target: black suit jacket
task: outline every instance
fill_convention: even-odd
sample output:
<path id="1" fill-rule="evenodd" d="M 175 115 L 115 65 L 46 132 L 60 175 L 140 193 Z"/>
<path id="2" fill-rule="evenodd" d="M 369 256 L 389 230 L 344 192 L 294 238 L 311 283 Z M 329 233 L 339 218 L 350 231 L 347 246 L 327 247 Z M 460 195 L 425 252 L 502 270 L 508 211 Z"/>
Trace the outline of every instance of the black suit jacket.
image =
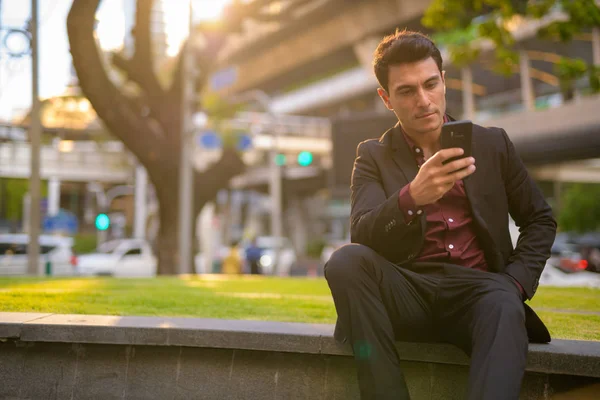
<path id="1" fill-rule="evenodd" d="M 531 178 L 504 130 L 473 125 L 472 154 L 476 161 L 477 170 L 464 181 L 465 191 L 469 201 L 476 231 L 490 271 L 507 273 L 517 280 L 522 286 L 528 299 L 532 298 L 537 289 L 541 273 L 549 256 L 556 232 L 556 224 L 550 208 L 536 184 Z M 426 228 L 426 217 L 424 213 L 411 224 L 407 224 L 398 205 L 399 190 L 413 180 L 418 171 L 416 161 L 397 124 L 378 139 L 367 140 L 359 144 L 352 175 L 351 194 L 351 241 L 365 245 L 373 249 L 395 264 L 409 263 L 421 252 Z M 530 308 L 526 306 L 528 319 L 528 330 L 532 329 L 537 332 L 530 332 L 530 340 L 545 342 L 550 340 L 547 330 Z M 520 234 L 516 248 L 513 248 L 508 226 L 509 213 L 519 228 Z"/>

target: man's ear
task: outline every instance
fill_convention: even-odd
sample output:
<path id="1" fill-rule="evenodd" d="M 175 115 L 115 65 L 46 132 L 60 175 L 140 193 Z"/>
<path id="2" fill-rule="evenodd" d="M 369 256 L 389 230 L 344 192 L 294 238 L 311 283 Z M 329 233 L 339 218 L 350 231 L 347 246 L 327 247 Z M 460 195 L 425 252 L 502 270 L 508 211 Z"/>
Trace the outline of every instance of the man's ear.
<path id="1" fill-rule="evenodd" d="M 393 111 L 393 108 L 390 102 L 389 97 L 386 91 L 382 88 L 378 88 L 377 91 L 378 94 L 382 100 L 385 105 L 387 109 Z"/>
<path id="2" fill-rule="evenodd" d="M 444 94 L 446 94 L 446 90 L 445 77 L 445 70 L 442 70 L 441 72 L 442 82 L 444 86 Z"/>

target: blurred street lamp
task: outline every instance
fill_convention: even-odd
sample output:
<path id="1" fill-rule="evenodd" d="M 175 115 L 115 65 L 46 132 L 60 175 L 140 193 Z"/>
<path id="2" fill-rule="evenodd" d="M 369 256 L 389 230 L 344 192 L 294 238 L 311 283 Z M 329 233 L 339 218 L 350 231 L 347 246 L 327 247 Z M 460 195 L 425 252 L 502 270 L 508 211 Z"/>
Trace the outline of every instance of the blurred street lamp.
<path id="1" fill-rule="evenodd" d="M 7 30 L 7 33 L 5 34 L 3 44 L 6 50 L 10 57 L 19 58 L 24 56 L 30 53 L 31 47 L 31 38 L 28 32 L 22 29 L 11 28 Z"/>
<path id="2" fill-rule="evenodd" d="M 65 153 L 72 152 L 74 148 L 74 141 L 72 140 L 60 140 L 58 143 L 58 150 Z"/>

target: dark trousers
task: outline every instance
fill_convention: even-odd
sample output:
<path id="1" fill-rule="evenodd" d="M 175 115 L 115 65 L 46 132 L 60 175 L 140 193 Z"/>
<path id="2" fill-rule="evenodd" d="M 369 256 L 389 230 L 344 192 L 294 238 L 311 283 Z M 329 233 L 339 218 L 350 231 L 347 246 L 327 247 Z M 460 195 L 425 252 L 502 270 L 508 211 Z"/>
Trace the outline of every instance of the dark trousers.
<path id="1" fill-rule="evenodd" d="M 476 270 L 450 264 L 436 263 L 416 263 L 402 267 L 391 263 L 366 246 L 351 244 L 336 250 L 325 267 L 325 275 L 332 293 L 338 316 L 338 327 L 353 349 L 362 399 L 410 399 L 409 394 L 400 366 L 395 340 L 447 342 L 457 345 L 471 357 L 468 400 L 518 399 L 526 362 L 528 339 L 525 323 L 525 313 L 519 290 L 507 275 Z"/>
<path id="2" fill-rule="evenodd" d="M 250 270 L 251 274 L 261 274 L 261 268 L 258 260 L 254 261 L 251 261 L 250 264 Z"/>

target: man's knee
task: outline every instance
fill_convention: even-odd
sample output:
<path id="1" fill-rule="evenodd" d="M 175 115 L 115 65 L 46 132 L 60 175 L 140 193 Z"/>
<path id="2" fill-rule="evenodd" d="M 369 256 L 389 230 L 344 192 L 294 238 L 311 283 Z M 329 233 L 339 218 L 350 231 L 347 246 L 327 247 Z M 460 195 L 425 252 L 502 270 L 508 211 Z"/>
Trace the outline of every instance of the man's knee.
<path id="1" fill-rule="evenodd" d="M 325 265 L 324 270 L 325 276 L 327 280 L 347 279 L 360 273 L 364 268 L 366 264 L 372 264 L 378 254 L 369 247 L 359 244 L 347 244 L 335 250 Z"/>
<path id="2" fill-rule="evenodd" d="M 516 322 L 525 322 L 525 310 L 522 302 L 516 294 L 499 290 L 485 296 L 481 301 L 480 308 L 487 310 L 488 315 L 496 319 L 507 319 Z"/>

